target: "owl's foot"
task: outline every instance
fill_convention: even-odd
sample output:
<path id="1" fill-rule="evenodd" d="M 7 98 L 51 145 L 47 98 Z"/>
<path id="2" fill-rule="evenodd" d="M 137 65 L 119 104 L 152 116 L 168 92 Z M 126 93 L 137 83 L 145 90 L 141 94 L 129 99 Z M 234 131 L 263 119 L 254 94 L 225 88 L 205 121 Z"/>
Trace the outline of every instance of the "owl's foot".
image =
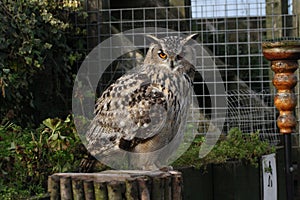
<path id="1" fill-rule="evenodd" d="M 162 167 L 158 170 L 165 172 L 172 171 L 173 169 L 173 167 L 171 166 L 164 166 Z"/>

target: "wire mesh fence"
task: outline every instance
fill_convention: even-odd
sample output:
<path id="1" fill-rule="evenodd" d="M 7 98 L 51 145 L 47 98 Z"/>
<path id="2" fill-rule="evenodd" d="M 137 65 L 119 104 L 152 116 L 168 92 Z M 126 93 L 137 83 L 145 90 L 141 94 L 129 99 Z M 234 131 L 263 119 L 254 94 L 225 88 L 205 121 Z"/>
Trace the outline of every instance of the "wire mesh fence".
<path id="1" fill-rule="evenodd" d="M 130 30 L 129 37 L 136 34 L 171 35 L 177 32 L 184 34 L 199 33 L 198 41 L 203 47 L 208 55 L 214 62 L 216 67 L 212 69 L 197 65 L 199 71 L 216 70 L 221 74 L 223 84 L 226 90 L 224 95 L 227 101 L 227 108 L 221 108 L 217 111 L 225 114 L 225 122 L 222 132 L 226 134 L 231 127 L 238 127 L 245 133 L 249 133 L 259 131 L 262 137 L 268 140 L 273 144 L 277 144 L 279 140 L 279 132 L 276 126 L 277 111 L 273 103 L 274 88 L 271 83 L 272 75 L 269 63 L 262 55 L 261 44 L 263 40 L 275 38 L 281 36 L 289 36 L 294 35 L 298 29 L 298 16 L 292 12 L 291 1 L 286 6 L 286 13 L 278 13 L 277 1 L 253 0 L 226 0 L 222 1 L 204 0 L 192 0 L 188 3 L 177 5 L 149 5 L 152 7 L 141 7 L 137 4 L 131 8 L 118 8 L 118 3 L 106 5 L 100 0 L 96 6 L 91 6 L 91 0 L 87 0 L 86 5 L 89 16 L 84 24 L 87 29 L 87 50 L 91 49 L 101 42 L 115 34 Z M 98 88 L 100 93 L 119 76 L 141 63 L 147 50 L 147 44 L 145 39 L 144 46 L 140 46 L 138 50 L 126 54 L 115 60 L 111 60 L 112 63 L 100 80 Z M 190 117 L 191 121 L 199 126 L 198 133 L 204 134 L 212 113 L 212 107 L 211 97 L 215 94 L 210 94 L 208 90 L 208 84 L 220 84 L 205 82 L 202 72 L 194 81 L 195 96 L 198 106 L 191 109 L 199 111 L 201 117 Z M 165 28 L 165 33 L 161 32 L 160 28 Z M 147 27 L 153 27 L 151 33 Z M 203 60 L 203 55 L 197 58 Z M 140 31 L 135 32 L 136 28 Z"/>

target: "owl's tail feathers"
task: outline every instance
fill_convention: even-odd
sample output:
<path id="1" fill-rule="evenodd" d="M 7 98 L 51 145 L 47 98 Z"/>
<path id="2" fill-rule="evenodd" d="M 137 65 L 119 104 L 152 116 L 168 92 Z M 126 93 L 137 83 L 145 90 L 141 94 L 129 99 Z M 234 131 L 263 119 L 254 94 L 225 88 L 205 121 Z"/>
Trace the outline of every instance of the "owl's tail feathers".
<path id="1" fill-rule="evenodd" d="M 93 156 L 90 154 L 86 155 L 81 161 L 79 165 L 79 167 L 78 171 L 81 173 L 87 173 L 98 172 L 111 169 L 111 168 L 107 166 L 99 161 Z"/>
<path id="2" fill-rule="evenodd" d="M 92 172 L 95 164 L 97 160 L 90 154 L 88 154 L 88 155 L 84 157 L 81 161 L 79 165 L 79 172 L 83 173 L 87 173 Z"/>

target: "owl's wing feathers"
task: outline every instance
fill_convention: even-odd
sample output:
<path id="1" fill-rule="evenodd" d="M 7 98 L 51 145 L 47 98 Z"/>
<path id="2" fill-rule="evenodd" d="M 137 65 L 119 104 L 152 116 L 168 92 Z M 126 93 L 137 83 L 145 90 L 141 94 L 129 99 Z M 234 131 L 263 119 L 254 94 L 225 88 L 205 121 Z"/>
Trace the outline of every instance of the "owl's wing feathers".
<path id="1" fill-rule="evenodd" d="M 147 74 L 140 73 L 136 74 L 132 73 L 121 77 L 104 92 L 97 102 L 95 111 L 96 113 L 96 117 L 92 122 L 88 132 L 87 133 L 88 146 L 95 146 L 90 149 L 97 147 L 100 152 L 113 148 L 118 148 L 118 146 L 126 150 L 129 150 L 139 143 L 148 140 L 158 134 L 166 122 L 167 110 L 168 102 L 167 102 L 164 89 L 158 84 L 154 83 L 149 79 Z"/>

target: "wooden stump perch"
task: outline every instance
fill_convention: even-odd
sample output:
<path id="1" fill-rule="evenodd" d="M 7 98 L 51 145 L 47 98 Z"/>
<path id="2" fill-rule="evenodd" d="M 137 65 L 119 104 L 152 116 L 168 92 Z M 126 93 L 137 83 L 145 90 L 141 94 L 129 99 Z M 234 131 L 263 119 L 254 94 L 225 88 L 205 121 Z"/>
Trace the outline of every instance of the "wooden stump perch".
<path id="1" fill-rule="evenodd" d="M 94 200 L 120 200 L 124 199 L 129 200 L 152 200 L 158 200 L 162 199 L 167 200 L 182 200 L 182 177 L 180 172 L 176 171 L 170 171 L 166 172 L 162 171 L 149 171 L 127 170 L 109 170 L 98 173 L 58 173 L 54 174 L 48 178 L 48 190 L 51 200 L 57 199 L 66 200 L 79 200 L 83 199 Z"/>

